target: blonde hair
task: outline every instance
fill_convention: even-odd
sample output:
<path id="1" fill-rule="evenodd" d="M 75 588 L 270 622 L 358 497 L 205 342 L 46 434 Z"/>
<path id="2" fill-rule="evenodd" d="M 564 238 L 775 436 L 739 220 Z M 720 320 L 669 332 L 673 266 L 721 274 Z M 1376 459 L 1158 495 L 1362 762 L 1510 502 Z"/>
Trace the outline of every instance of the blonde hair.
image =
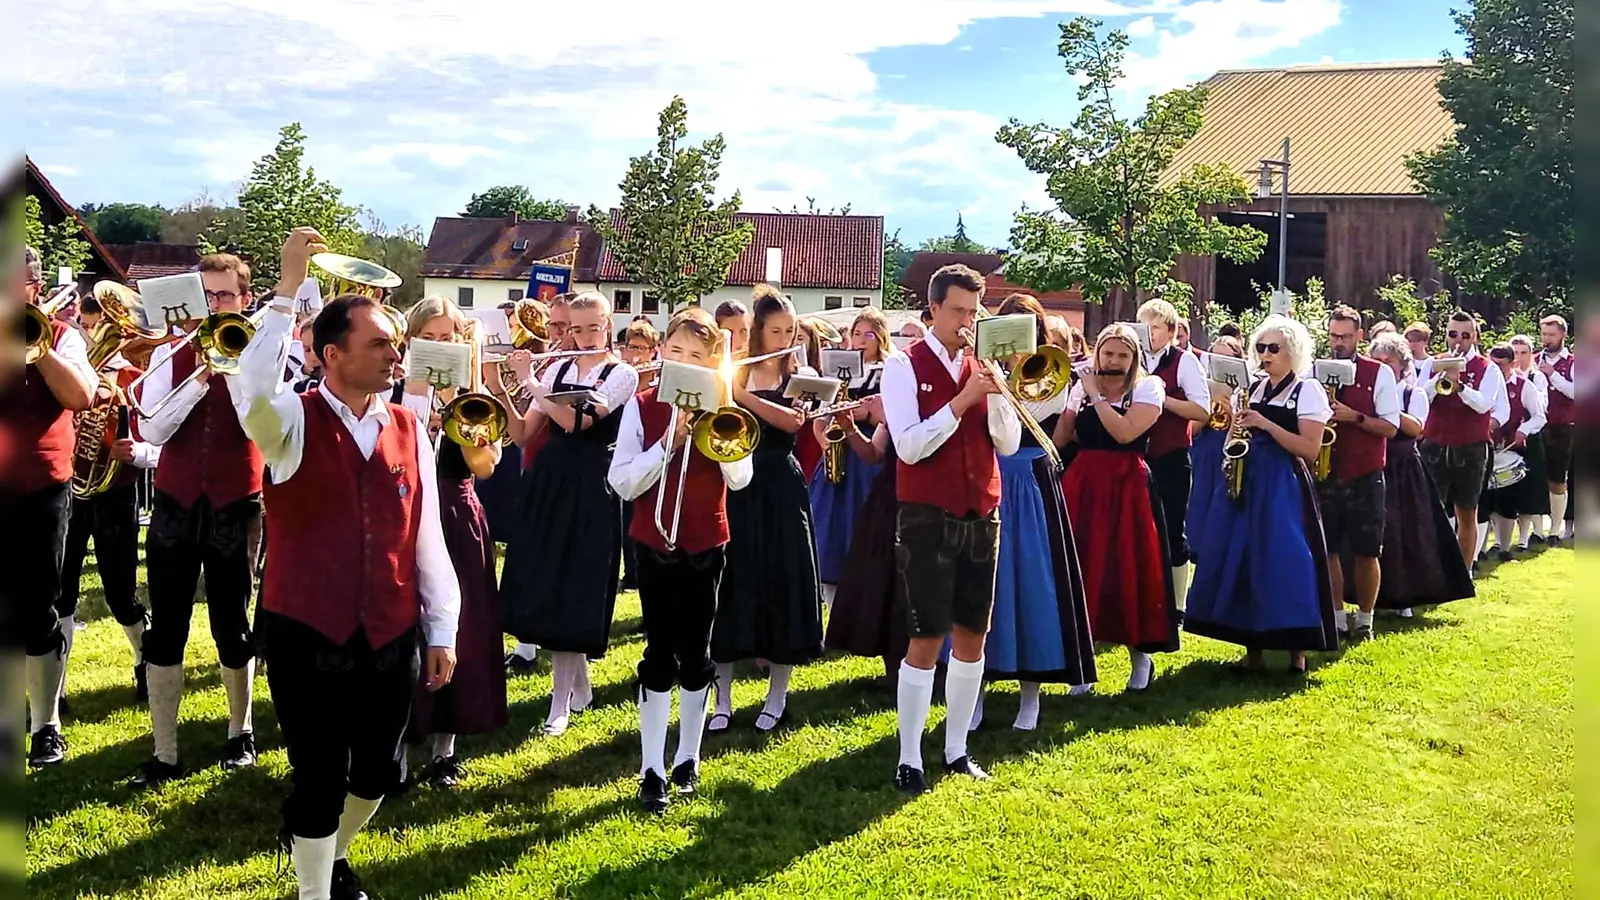
<path id="1" fill-rule="evenodd" d="M 1180 318 L 1176 309 L 1169 301 L 1157 298 L 1149 300 L 1139 307 L 1136 316 L 1137 320 L 1149 324 L 1161 324 L 1176 330 Z"/>
<path id="2" fill-rule="evenodd" d="M 1310 373 L 1314 364 L 1313 353 L 1314 345 L 1307 329 L 1302 323 L 1282 315 L 1270 315 L 1254 331 L 1249 341 L 1250 361 L 1253 368 L 1263 371 L 1259 355 L 1255 350 L 1255 345 L 1262 342 L 1264 335 L 1277 331 L 1283 338 L 1283 351 L 1288 355 L 1293 373 L 1302 377 Z"/>
<path id="3" fill-rule="evenodd" d="M 687 332 L 702 343 L 707 351 L 713 356 L 720 356 L 723 348 L 722 330 L 718 328 L 714 319 L 699 306 L 688 306 L 673 315 L 662 337 L 663 342 L 669 340 L 681 330 Z"/>
<path id="4" fill-rule="evenodd" d="M 610 317 L 612 311 L 610 301 L 601 293 L 597 291 L 583 291 L 572 296 L 566 304 L 570 310 L 575 311 L 589 309 L 599 309 L 603 315 Z"/>
<path id="5" fill-rule="evenodd" d="M 1132 357 L 1133 363 L 1126 378 L 1125 393 L 1131 393 L 1134 387 L 1146 374 L 1144 370 L 1142 345 L 1137 332 L 1128 324 L 1119 322 L 1108 325 L 1098 335 L 1091 356 L 1091 365 L 1098 367 L 1099 363 L 1098 356 L 1101 347 L 1109 342 L 1121 342 L 1127 347 Z"/>
<path id="6" fill-rule="evenodd" d="M 893 346 L 890 339 L 888 322 L 883 312 L 874 307 L 869 306 L 860 310 L 850 325 L 852 333 L 856 326 L 864 321 L 869 325 L 876 339 L 878 351 L 878 362 L 884 362 L 893 353 Z"/>
<path id="7" fill-rule="evenodd" d="M 451 320 L 453 327 L 453 334 L 458 337 L 464 336 L 466 331 L 466 318 L 457 304 L 446 298 L 438 296 L 430 296 L 421 300 L 409 309 L 406 315 L 407 338 L 416 338 L 432 320 L 443 317 Z"/>

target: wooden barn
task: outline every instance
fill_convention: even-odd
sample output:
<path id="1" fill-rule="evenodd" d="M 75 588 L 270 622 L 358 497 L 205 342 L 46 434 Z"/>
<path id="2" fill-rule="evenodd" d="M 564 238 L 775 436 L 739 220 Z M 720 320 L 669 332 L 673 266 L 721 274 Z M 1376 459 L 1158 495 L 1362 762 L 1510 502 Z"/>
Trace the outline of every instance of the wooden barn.
<path id="1" fill-rule="evenodd" d="M 1442 212 L 1417 190 L 1403 163 L 1408 154 L 1436 147 L 1453 133 L 1453 119 L 1440 105 L 1437 62 L 1399 62 L 1221 71 L 1206 82 L 1210 89 L 1202 130 L 1177 156 L 1165 177 L 1173 178 L 1194 164 L 1228 164 L 1255 186 L 1262 158 L 1278 158 L 1284 137 L 1290 138 L 1286 285 L 1299 294 L 1313 275 L 1323 280 L 1329 301 L 1368 309 L 1376 305 L 1375 289 L 1397 274 L 1412 278 L 1425 292 L 1454 287 L 1428 256 L 1442 225 Z M 1270 289 L 1276 283 L 1279 254 L 1279 199 L 1276 195 L 1244 205 L 1203 210 L 1231 223 L 1257 226 L 1269 235 L 1268 246 L 1256 262 L 1240 265 L 1215 257 L 1182 257 L 1174 276 L 1193 285 L 1197 308 L 1214 300 L 1237 310 L 1258 303 L 1257 285 Z"/>

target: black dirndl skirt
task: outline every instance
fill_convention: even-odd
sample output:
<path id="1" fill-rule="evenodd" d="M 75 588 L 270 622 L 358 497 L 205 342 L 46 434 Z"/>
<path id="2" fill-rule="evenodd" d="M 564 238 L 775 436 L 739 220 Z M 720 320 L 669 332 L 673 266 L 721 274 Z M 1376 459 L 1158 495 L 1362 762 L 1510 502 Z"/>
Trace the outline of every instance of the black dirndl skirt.
<path id="1" fill-rule="evenodd" d="M 502 597 L 506 631 L 520 640 L 557 652 L 578 652 L 596 660 L 607 652 L 617 589 L 624 526 L 621 500 L 610 490 L 607 480 L 611 454 L 605 445 L 581 432 L 577 435 L 553 434 L 522 478 L 522 494 L 502 576 Z"/>
<path id="2" fill-rule="evenodd" d="M 1457 539 L 1433 481 L 1422 460 L 1414 439 L 1397 438 L 1388 443 L 1385 473 L 1385 525 L 1378 608 L 1398 609 L 1437 604 L 1476 596 L 1469 571 L 1461 555 Z M 1347 575 L 1346 584 L 1353 587 L 1354 579 Z"/>
<path id="3" fill-rule="evenodd" d="M 1550 511 L 1544 437 L 1542 433 L 1529 436 L 1521 453 L 1527 468 L 1525 477 L 1516 483 L 1502 489 L 1486 489 L 1479 504 L 1480 521 L 1487 521 L 1490 514 L 1512 519 L 1525 515 L 1547 515 Z M 1492 471 L 1493 458 L 1491 454 L 1490 467 Z"/>
<path id="4" fill-rule="evenodd" d="M 872 481 L 870 491 L 857 514 L 854 531 L 841 571 L 827 627 L 826 647 L 853 655 L 902 660 L 909 646 L 907 615 L 894 584 L 897 573 L 895 550 L 897 522 L 897 463 L 892 453 Z"/>

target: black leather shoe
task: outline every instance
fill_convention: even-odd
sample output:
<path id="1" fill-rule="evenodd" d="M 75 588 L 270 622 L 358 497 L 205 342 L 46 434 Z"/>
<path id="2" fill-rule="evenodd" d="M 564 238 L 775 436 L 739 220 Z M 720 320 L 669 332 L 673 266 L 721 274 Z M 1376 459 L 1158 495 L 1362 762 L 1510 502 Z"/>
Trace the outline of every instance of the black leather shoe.
<path id="1" fill-rule="evenodd" d="M 1502 563 L 1507 563 L 1513 561 L 1514 555 L 1510 550 L 1504 549 L 1498 550 L 1497 557 L 1498 561 Z"/>
<path id="2" fill-rule="evenodd" d="M 458 761 L 454 755 L 447 757 L 435 757 L 425 781 L 428 786 L 437 789 L 450 789 L 456 787 L 461 776 L 461 769 Z"/>
<path id="3" fill-rule="evenodd" d="M 255 766 L 257 759 L 257 753 L 252 732 L 244 732 L 236 737 L 230 738 L 225 748 L 221 762 L 221 767 L 225 770 L 231 770 Z"/>
<path id="4" fill-rule="evenodd" d="M 153 788 L 159 785 L 183 777 L 183 771 L 180 765 L 167 763 L 157 758 L 153 757 L 141 765 L 140 769 L 130 781 L 130 786 L 140 790 Z"/>
<path id="5" fill-rule="evenodd" d="M 903 793 L 915 796 L 926 792 L 928 788 L 925 776 L 922 770 L 906 764 L 900 764 L 895 777 L 895 787 Z"/>
<path id="6" fill-rule="evenodd" d="M 1358 625 L 1351 628 L 1349 639 L 1349 644 L 1354 645 L 1359 644 L 1372 638 L 1373 632 L 1371 625 Z"/>
<path id="7" fill-rule="evenodd" d="M 149 697 L 147 678 L 147 669 L 145 664 L 141 662 L 133 668 L 133 674 L 136 698 L 140 703 L 148 703 Z"/>
<path id="8" fill-rule="evenodd" d="M 59 764 L 64 761 L 67 744 L 57 726 L 45 726 L 33 734 L 28 755 L 28 767 L 36 769 Z"/>
<path id="9" fill-rule="evenodd" d="M 515 653 L 509 653 L 505 660 L 505 667 L 508 675 L 532 675 L 539 671 L 538 659 L 527 659 Z"/>
<path id="10" fill-rule="evenodd" d="M 699 778 L 696 760 L 687 760 L 674 767 L 671 774 L 671 783 L 678 794 L 685 796 L 693 796 L 697 791 Z"/>
<path id="11" fill-rule="evenodd" d="M 669 803 L 667 785 L 660 775 L 652 769 L 647 771 L 641 780 L 638 792 L 638 798 L 643 811 L 652 815 L 658 815 L 663 813 L 667 810 Z"/>
<path id="12" fill-rule="evenodd" d="M 969 756 L 963 756 L 954 761 L 945 763 L 944 769 L 947 774 L 959 774 L 968 776 L 980 781 L 990 780 L 990 776 Z"/>
<path id="13" fill-rule="evenodd" d="M 369 896 L 362 888 L 360 879 L 355 875 L 346 859 L 335 860 L 333 867 L 332 882 L 330 896 L 332 900 L 369 900 Z"/>

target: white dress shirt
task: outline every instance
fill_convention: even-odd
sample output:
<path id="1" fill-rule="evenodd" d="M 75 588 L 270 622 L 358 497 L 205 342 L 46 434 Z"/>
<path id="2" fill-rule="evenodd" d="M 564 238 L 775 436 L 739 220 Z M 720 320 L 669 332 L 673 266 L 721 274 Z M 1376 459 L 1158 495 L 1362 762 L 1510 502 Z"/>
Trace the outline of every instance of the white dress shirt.
<path id="1" fill-rule="evenodd" d="M 1488 413 L 1495 423 L 1504 424 L 1510 416 L 1504 375 L 1493 361 L 1488 361 L 1481 382 L 1476 388 L 1466 386 L 1464 382 L 1458 381 L 1456 395 L 1460 397 L 1465 405 L 1475 413 Z M 1430 373 L 1424 384 L 1428 391 L 1435 390 L 1439 375 L 1431 374 L 1431 364 Z M 1468 362 L 1481 356 L 1477 348 L 1473 347 L 1464 358 Z M 1462 373 L 1458 372 L 1451 376 L 1459 379 Z"/>
<path id="2" fill-rule="evenodd" d="M 625 501 L 636 500 L 660 480 L 667 463 L 665 444 L 672 435 L 667 434 L 647 448 L 643 446 L 644 430 L 637 397 L 630 397 L 622 411 L 622 417 L 608 473 L 608 484 Z M 749 484 L 753 476 L 753 460 L 749 456 L 735 462 L 719 464 L 724 482 L 729 490 L 741 490 Z M 684 453 L 697 453 L 687 441 L 674 455 L 673 470 L 676 477 L 677 467 L 688 463 L 680 458 Z"/>
<path id="3" fill-rule="evenodd" d="M 1527 420 L 1517 426 L 1517 431 L 1527 437 L 1540 433 L 1547 423 L 1547 403 L 1545 392 L 1539 388 L 1532 378 L 1522 378 L 1521 383 L 1521 399 L 1528 416 Z"/>
<path id="4" fill-rule="evenodd" d="M 1290 384 L 1268 401 L 1267 405 L 1287 408 L 1292 400 L 1297 400 L 1295 408 L 1298 418 L 1312 420 L 1325 425 L 1333 416 L 1324 386 L 1309 376 L 1299 377 L 1299 385 Z M 1252 405 L 1261 401 L 1272 379 L 1263 378 L 1256 381 L 1250 396 Z"/>
<path id="5" fill-rule="evenodd" d="M 140 469 L 154 469 L 159 461 L 161 450 L 160 446 L 141 439 L 143 435 L 143 428 L 138 427 L 139 437 L 133 439 L 133 457 L 129 464 Z M 108 374 L 132 367 L 130 363 L 122 354 L 115 354 L 105 362 L 104 369 Z"/>
<path id="6" fill-rule="evenodd" d="M 244 430 L 260 449 L 276 483 L 285 483 L 296 474 L 305 452 L 306 426 L 302 395 L 294 393 L 282 379 L 295 317 L 294 300 L 278 296 L 240 359 L 240 375 L 228 380 L 242 398 Z M 427 437 L 426 422 L 418 423 L 416 451 L 422 506 L 417 536 L 415 569 L 425 635 L 430 647 L 454 648 L 461 601 L 456 574 L 443 537 L 433 448 Z M 366 409 L 359 415 L 325 389 L 320 394 L 348 430 L 361 453 L 369 459 L 390 416 L 387 395 L 371 395 Z"/>
<path id="7" fill-rule="evenodd" d="M 609 375 L 596 391 L 604 400 L 605 409 L 613 412 L 620 411 L 627 401 L 637 393 L 639 373 L 631 366 L 620 361 L 615 363 Z M 547 391 L 553 391 L 558 376 L 570 366 L 570 371 L 565 372 L 570 384 L 578 384 L 592 389 L 609 363 L 602 362 L 595 365 L 582 375 L 578 375 L 577 361 L 569 359 L 557 361 L 545 368 L 539 380 Z"/>
<path id="8" fill-rule="evenodd" d="M 77 370 L 89 383 L 97 383 L 98 377 L 88 359 L 87 344 L 82 331 L 76 327 L 67 327 L 53 346 L 54 351 L 65 362 Z"/>
<path id="9" fill-rule="evenodd" d="M 1398 428 L 1400 420 L 1401 406 L 1401 399 L 1393 370 L 1387 365 L 1379 364 L 1378 374 L 1373 390 L 1374 410 L 1377 417 Z"/>
<path id="10" fill-rule="evenodd" d="M 1417 420 L 1425 426 L 1427 421 L 1429 410 L 1429 392 L 1421 387 L 1411 386 L 1409 405 L 1405 409 L 1406 414 Z"/>
<path id="11" fill-rule="evenodd" d="M 881 393 L 884 412 L 898 458 L 909 465 L 929 457 L 957 431 L 959 420 L 948 403 L 926 419 L 921 418 L 919 402 L 920 387 L 909 354 L 894 354 L 885 361 Z M 1011 405 L 998 395 L 991 395 L 987 402 L 988 429 L 997 454 L 1007 456 L 1017 453 L 1021 442 L 1021 423 Z M 967 349 L 958 349 L 952 356 L 937 337 L 930 337 L 924 342 L 945 368 L 953 381 L 959 381 Z"/>
<path id="12" fill-rule="evenodd" d="M 1559 371 L 1555 371 L 1547 378 L 1549 389 L 1556 391 L 1570 399 L 1575 399 L 1576 393 L 1574 379 L 1565 377 Z M 1553 355 L 1541 350 L 1542 357 L 1540 361 L 1552 365 L 1571 355 L 1567 348 L 1562 347 L 1559 352 Z M 1574 363 L 1574 378 L 1576 374 L 1576 367 Z M 1540 376 L 1544 374 L 1535 370 Z"/>
<path id="13" fill-rule="evenodd" d="M 191 378 L 177 389 L 177 395 L 152 417 L 141 418 L 140 433 L 145 440 L 158 445 L 168 442 L 176 433 L 192 410 L 209 392 L 209 378 Z M 140 406 L 145 409 L 152 408 L 174 391 L 172 378 L 173 366 L 172 362 L 164 362 L 176 352 L 177 342 L 158 346 L 153 352 L 147 369 L 148 375 L 140 387 L 139 398 Z M 237 384 L 237 376 L 224 376 L 236 412 L 242 424 L 246 407 Z"/>
<path id="14" fill-rule="evenodd" d="M 1183 391 L 1186 400 L 1196 403 L 1205 408 L 1209 408 L 1211 401 L 1209 380 L 1199 358 L 1192 353 L 1180 350 L 1174 344 L 1170 344 L 1159 353 L 1145 353 L 1144 358 L 1146 371 L 1153 374 L 1168 353 L 1178 353 L 1177 374 L 1178 387 Z"/>
<path id="15" fill-rule="evenodd" d="M 1130 396 L 1122 400 L 1111 400 L 1113 406 L 1124 413 L 1130 405 L 1150 405 L 1159 408 L 1163 407 L 1166 397 L 1164 382 L 1157 376 L 1147 376 L 1137 381 Z M 1087 396 L 1081 381 L 1073 383 L 1065 405 L 1078 413 L 1087 407 Z"/>

